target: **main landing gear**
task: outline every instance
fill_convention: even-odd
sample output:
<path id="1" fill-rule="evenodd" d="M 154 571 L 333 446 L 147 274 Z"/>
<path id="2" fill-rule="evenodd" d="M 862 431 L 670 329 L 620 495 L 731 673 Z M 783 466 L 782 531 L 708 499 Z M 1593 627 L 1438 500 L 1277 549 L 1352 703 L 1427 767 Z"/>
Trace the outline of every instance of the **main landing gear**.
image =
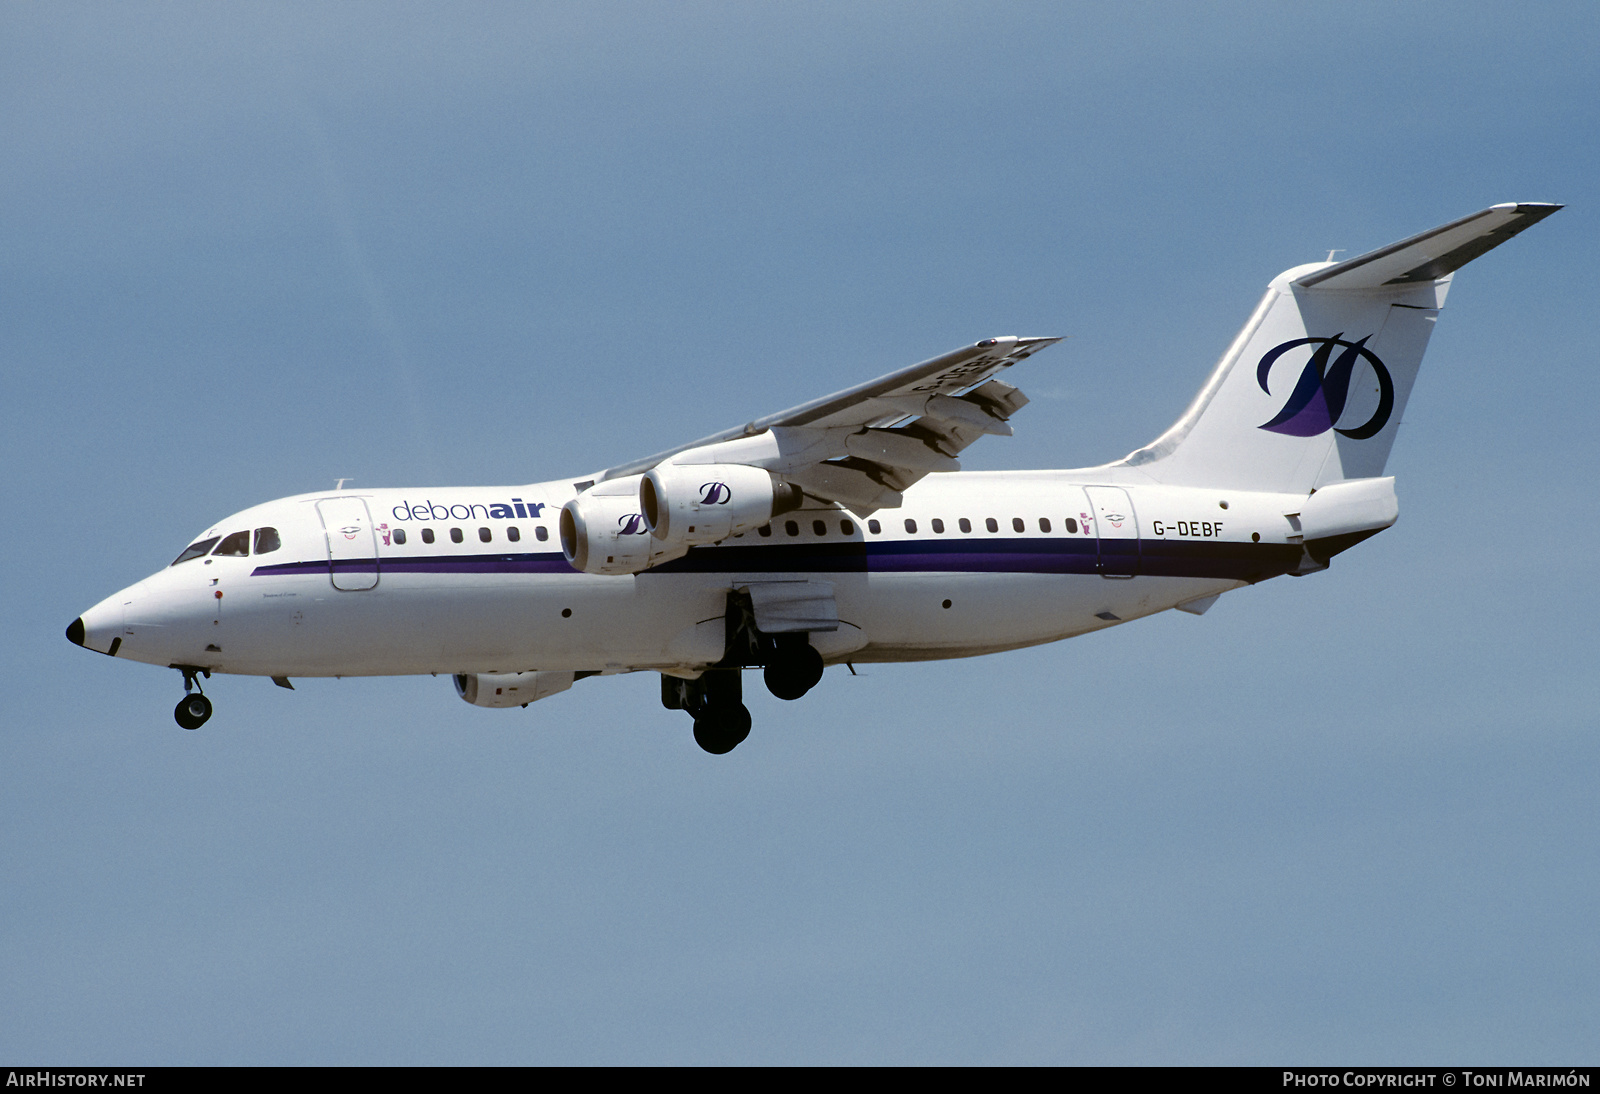
<path id="1" fill-rule="evenodd" d="M 662 703 L 669 709 L 683 709 L 694 717 L 694 739 L 707 752 L 717 755 L 726 754 L 748 737 L 752 723 L 751 715 L 742 702 L 742 680 L 739 668 L 708 669 L 698 680 L 688 680 L 662 674 Z"/>
<path id="2" fill-rule="evenodd" d="M 174 711 L 174 718 L 178 725 L 187 730 L 196 730 L 209 719 L 213 711 L 212 702 L 201 692 L 198 678 L 202 675 L 209 678 L 211 670 L 193 666 L 172 666 L 183 674 L 184 680 L 185 696 L 177 705 Z"/>
<path id="3" fill-rule="evenodd" d="M 763 675 L 766 686 L 775 697 L 785 700 L 798 700 L 821 680 L 824 670 L 822 655 L 808 642 L 808 635 L 802 632 L 775 635 L 769 638 Z"/>
<path id="4" fill-rule="evenodd" d="M 708 753 L 725 755 L 748 737 L 752 723 L 751 715 L 742 702 L 742 668 L 762 667 L 765 684 L 773 695 L 784 700 L 798 700 L 821 680 L 824 670 L 823 658 L 804 632 L 767 633 L 758 627 L 749 593 L 741 591 L 730 592 L 726 611 L 727 638 L 724 658 L 694 681 L 662 674 L 662 701 L 665 708 L 685 710 L 693 716 L 695 741 Z"/>

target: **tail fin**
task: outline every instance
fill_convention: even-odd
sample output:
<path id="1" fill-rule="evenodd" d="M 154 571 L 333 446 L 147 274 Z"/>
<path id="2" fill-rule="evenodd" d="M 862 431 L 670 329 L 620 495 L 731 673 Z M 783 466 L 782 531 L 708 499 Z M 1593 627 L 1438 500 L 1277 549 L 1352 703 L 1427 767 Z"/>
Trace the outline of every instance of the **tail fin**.
<path id="1" fill-rule="evenodd" d="M 1353 259 L 1299 266 L 1278 276 L 1191 406 L 1169 431 L 1121 461 L 1164 483 L 1303 493 L 1340 480 L 1381 476 L 1430 335 L 1455 270 L 1561 208 L 1558 204 L 1501 204 Z"/>

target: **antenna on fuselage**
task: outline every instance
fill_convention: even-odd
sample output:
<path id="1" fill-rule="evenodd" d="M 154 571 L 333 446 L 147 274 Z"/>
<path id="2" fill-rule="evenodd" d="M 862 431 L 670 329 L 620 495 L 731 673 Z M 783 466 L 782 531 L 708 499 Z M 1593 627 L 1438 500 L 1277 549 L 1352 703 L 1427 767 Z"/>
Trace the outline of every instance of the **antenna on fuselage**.
<path id="1" fill-rule="evenodd" d="M 348 478 L 339 478 L 336 483 L 335 490 L 343 490 L 345 482 L 352 481 Z"/>
<path id="2" fill-rule="evenodd" d="M 1334 257 L 1337 253 L 1341 253 L 1346 249 L 1331 249 L 1328 254 L 1326 261 L 1330 263 L 1334 261 Z"/>

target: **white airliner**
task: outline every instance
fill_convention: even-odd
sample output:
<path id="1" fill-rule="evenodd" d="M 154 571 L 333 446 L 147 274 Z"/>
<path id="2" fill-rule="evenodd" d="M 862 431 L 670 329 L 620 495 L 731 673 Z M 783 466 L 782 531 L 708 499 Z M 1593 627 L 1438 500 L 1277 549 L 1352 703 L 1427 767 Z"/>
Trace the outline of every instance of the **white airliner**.
<path id="1" fill-rule="evenodd" d="M 1200 615 L 1224 592 L 1280 575 L 1305 575 L 1397 520 L 1393 478 L 1381 476 L 1426 346 L 1455 270 L 1561 207 L 1511 203 L 1492 207 L 1355 259 L 1301 265 L 1278 275 L 1185 414 L 1161 438 L 1118 461 L 1083 470 L 959 473 L 958 453 L 986 434 L 1011 435 L 1009 420 L 1029 400 L 995 376 L 1059 339 L 994 337 L 842 392 L 601 473 L 508 487 L 317 492 L 254 506 L 210 526 L 167 567 L 86 611 L 66 631 L 71 641 L 104 654 L 178 669 L 184 680 L 175 720 L 193 730 L 212 714 L 199 680 L 217 673 L 265 676 L 288 688 L 290 677 L 448 673 L 462 699 L 483 707 L 527 706 L 591 675 L 659 671 L 664 706 L 689 712 L 701 747 L 724 754 L 750 733 L 740 670 L 760 666 L 774 695 L 795 700 L 820 681 L 826 664 L 959 658 L 1059 640 L 1173 608 Z"/>

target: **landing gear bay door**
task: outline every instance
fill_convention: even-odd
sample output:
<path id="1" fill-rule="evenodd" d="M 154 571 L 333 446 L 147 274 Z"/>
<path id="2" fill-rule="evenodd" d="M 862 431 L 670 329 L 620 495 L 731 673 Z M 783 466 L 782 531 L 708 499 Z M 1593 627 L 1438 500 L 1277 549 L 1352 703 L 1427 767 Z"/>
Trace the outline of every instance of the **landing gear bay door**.
<path id="1" fill-rule="evenodd" d="M 832 583 L 817 581 L 754 582 L 744 587 L 750 597 L 756 628 L 764 634 L 807 632 L 831 632 L 839 629 L 839 616 Z"/>

